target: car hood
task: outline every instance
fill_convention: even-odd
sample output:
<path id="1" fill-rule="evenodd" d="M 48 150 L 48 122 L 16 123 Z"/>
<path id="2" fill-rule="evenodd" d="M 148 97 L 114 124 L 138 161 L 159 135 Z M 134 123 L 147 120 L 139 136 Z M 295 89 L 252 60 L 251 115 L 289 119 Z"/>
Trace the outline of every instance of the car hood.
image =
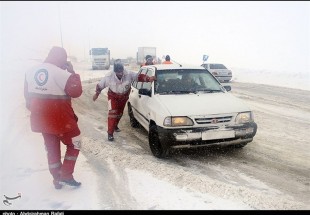
<path id="1" fill-rule="evenodd" d="M 241 100 L 234 96 L 228 93 L 204 93 L 202 94 L 193 94 L 171 95 L 158 95 L 158 99 L 167 109 L 170 114 L 174 116 L 184 116 L 199 115 L 216 114 L 220 114 L 238 112 L 251 111 Z"/>

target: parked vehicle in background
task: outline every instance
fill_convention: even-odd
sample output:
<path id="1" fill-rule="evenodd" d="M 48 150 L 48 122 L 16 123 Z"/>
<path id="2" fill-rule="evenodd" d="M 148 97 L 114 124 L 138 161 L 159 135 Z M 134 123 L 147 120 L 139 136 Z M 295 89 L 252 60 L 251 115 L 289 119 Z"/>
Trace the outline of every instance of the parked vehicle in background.
<path id="1" fill-rule="evenodd" d="M 156 47 L 138 47 L 137 58 L 137 64 L 140 66 L 146 62 L 145 56 L 146 57 L 148 55 L 152 56 L 155 61 L 157 59 L 156 54 Z"/>
<path id="2" fill-rule="evenodd" d="M 196 67 L 172 64 L 168 65 L 157 64 L 141 67 L 138 73 L 147 74 L 149 77 L 155 75 L 157 80 L 152 83 L 133 81 L 131 87 L 131 91 L 127 105 L 131 127 L 143 126 L 148 132 L 150 149 L 155 157 L 162 158 L 168 156 L 171 149 L 177 149 L 195 147 L 205 147 L 213 145 L 219 145 L 223 146 L 230 145 L 241 148 L 253 140 L 257 130 L 252 111 L 239 99 L 228 92 L 232 87 L 221 85 L 209 71 L 200 66 Z"/>
<path id="3" fill-rule="evenodd" d="M 98 69 L 103 69 L 108 70 L 110 67 L 110 50 L 107 48 L 91 48 L 91 49 L 89 52 L 92 64 L 92 68 L 93 70 Z"/>
<path id="4" fill-rule="evenodd" d="M 216 77 L 220 82 L 227 82 L 231 81 L 232 77 L 232 71 L 226 68 L 223 64 L 213 63 L 206 63 L 201 65 L 202 66 L 212 73 L 212 75 Z"/>

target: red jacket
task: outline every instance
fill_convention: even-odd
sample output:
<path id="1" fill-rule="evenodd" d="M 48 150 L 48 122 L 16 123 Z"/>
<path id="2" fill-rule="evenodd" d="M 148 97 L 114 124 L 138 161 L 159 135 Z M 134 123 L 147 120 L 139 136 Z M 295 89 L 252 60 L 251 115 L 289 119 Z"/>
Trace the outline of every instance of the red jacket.
<path id="1" fill-rule="evenodd" d="M 82 86 L 79 74 L 70 73 L 53 64 L 46 62 L 26 73 L 24 85 L 24 96 L 26 100 L 26 106 L 31 112 L 30 119 L 32 132 L 56 134 L 60 134 L 69 132 L 78 127 L 77 122 L 77 118 L 72 107 L 71 98 L 78 98 L 82 93 Z"/>

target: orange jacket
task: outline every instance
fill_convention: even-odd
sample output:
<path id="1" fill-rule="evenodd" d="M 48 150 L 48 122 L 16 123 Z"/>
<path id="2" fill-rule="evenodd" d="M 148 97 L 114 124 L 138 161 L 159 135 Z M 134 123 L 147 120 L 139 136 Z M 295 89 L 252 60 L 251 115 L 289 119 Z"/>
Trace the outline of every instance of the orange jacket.
<path id="1" fill-rule="evenodd" d="M 174 64 L 170 61 L 165 61 L 161 64 Z"/>

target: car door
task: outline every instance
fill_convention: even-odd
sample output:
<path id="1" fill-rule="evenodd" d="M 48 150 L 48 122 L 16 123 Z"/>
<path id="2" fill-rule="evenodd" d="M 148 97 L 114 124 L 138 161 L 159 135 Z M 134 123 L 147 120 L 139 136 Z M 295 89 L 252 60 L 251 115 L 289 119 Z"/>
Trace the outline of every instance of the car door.
<path id="1" fill-rule="evenodd" d="M 132 84 L 131 91 L 129 96 L 129 100 L 134 116 L 139 122 L 140 123 L 139 113 L 140 111 L 138 109 L 139 95 L 138 91 L 141 86 L 141 82 L 139 82 L 136 80 L 132 82 Z M 138 76 L 141 73 L 146 73 L 147 68 L 141 68 L 138 73 Z"/>
<path id="2" fill-rule="evenodd" d="M 139 121 L 142 126 L 147 130 L 148 130 L 149 126 L 150 114 L 150 110 L 149 105 L 151 101 L 152 97 L 149 95 L 138 94 L 137 103 L 137 109 L 139 112 L 137 118 L 139 117 L 138 121 Z M 137 82 L 137 90 L 142 89 L 143 89 L 150 92 L 151 95 L 152 93 L 152 82 Z M 148 68 L 145 70 L 141 71 L 141 74 L 145 74 L 149 76 L 153 76 L 154 74 L 154 69 L 152 68 Z"/>

